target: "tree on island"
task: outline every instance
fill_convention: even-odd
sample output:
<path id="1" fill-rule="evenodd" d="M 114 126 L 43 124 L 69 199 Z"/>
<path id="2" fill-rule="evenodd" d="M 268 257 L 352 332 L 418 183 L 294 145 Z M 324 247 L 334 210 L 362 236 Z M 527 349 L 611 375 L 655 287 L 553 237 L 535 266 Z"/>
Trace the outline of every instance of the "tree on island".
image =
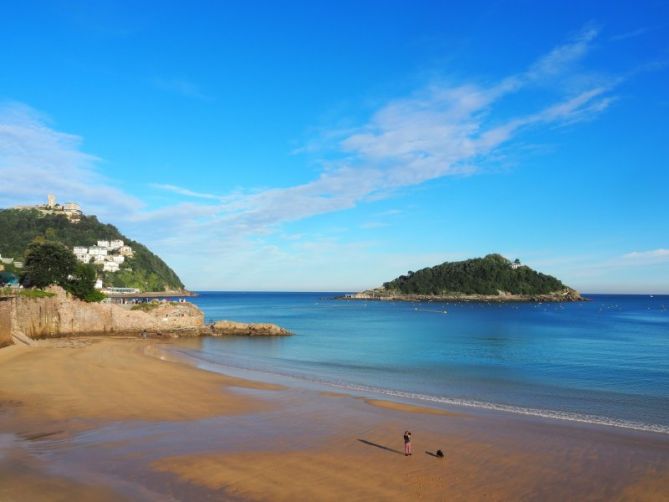
<path id="1" fill-rule="evenodd" d="M 566 286 L 554 277 L 537 272 L 528 267 L 512 266 L 512 262 L 499 254 L 490 254 L 484 257 L 455 262 L 446 262 L 436 266 L 410 272 L 382 285 L 386 291 L 402 294 L 435 295 L 461 294 L 466 295 L 498 295 L 502 292 L 520 295 L 540 295 L 564 290 Z M 520 260 L 516 259 L 515 264 L 519 266 Z"/>

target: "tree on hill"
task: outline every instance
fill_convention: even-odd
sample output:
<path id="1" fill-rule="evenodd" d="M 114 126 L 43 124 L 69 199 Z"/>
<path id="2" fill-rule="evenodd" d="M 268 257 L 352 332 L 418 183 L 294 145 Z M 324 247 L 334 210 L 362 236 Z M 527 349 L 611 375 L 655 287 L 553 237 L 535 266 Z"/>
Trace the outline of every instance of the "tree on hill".
<path id="1" fill-rule="evenodd" d="M 94 266 L 77 262 L 73 253 L 65 246 L 57 242 L 37 240 L 29 245 L 25 260 L 24 270 L 21 280 L 22 284 L 27 287 L 44 288 L 51 285 L 56 285 L 60 286 L 77 298 L 90 302 L 98 302 L 106 297 L 94 288 L 97 277 L 97 271 Z"/>
<path id="2" fill-rule="evenodd" d="M 65 289 L 78 298 L 88 302 L 98 302 L 104 299 L 106 295 L 95 289 L 95 283 L 97 279 L 97 270 L 93 265 L 81 263 L 78 263 L 73 272 L 68 279 Z"/>
<path id="3" fill-rule="evenodd" d="M 28 246 L 24 266 L 24 271 L 22 275 L 21 282 L 24 286 L 31 287 L 43 288 L 53 284 L 65 287 L 68 282 L 68 278 L 74 271 L 77 265 L 76 259 L 73 253 L 67 247 L 57 242 L 43 241 L 45 242 L 34 242 Z"/>

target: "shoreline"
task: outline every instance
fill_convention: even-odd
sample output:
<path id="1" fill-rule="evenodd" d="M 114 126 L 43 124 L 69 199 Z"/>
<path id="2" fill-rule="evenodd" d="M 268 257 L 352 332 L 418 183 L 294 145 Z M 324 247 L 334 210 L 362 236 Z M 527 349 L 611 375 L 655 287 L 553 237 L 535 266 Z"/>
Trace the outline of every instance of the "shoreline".
<path id="1" fill-rule="evenodd" d="M 318 378 L 308 378 L 284 372 L 262 370 L 222 363 L 199 356 L 188 349 L 185 352 L 177 346 L 169 346 L 164 353 L 174 357 L 182 362 L 203 370 L 244 379 L 273 382 L 279 384 L 298 388 L 303 387 L 318 389 L 322 395 L 339 395 L 363 400 L 383 402 L 392 402 L 402 406 L 428 409 L 439 412 L 467 414 L 472 413 L 492 414 L 499 417 L 523 417 L 530 420 L 548 421 L 552 423 L 641 433 L 659 434 L 669 437 L 669 426 L 665 425 L 612 417 L 586 414 L 573 411 L 554 410 L 452 397 L 440 396 L 415 392 L 358 384 L 345 384 Z"/>
<path id="2" fill-rule="evenodd" d="M 378 301 L 420 303 L 424 302 L 427 303 L 569 303 L 590 301 L 587 297 L 579 296 L 566 296 L 561 294 L 531 295 L 514 295 L 510 294 L 496 295 L 461 295 L 457 294 L 449 295 L 430 295 L 408 294 L 374 294 L 367 292 L 362 292 L 349 295 L 334 297 L 338 300 L 353 301 Z"/>
<path id="3" fill-rule="evenodd" d="M 662 434 L 623 430 L 493 412 L 436 408 L 283 386 L 267 381 L 254 381 L 208 371 L 165 356 L 179 346 L 197 346 L 197 339 L 166 341 L 120 338 L 79 337 L 55 340 L 38 347 L 11 347 L 0 350 L 0 498 L 11 500 L 38 498 L 56 490 L 76 497 L 96 493 L 101 499 L 140 498 L 141 493 L 181 500 L 211 496 L 244 500 L 283 500 L 299 496 L 333 500 L 341 497 L 403 499 L 418 496 L 428 500 L 491 498 L 496 501 L 529 498 L 556 500 L 572 497 L 660 500 L 669 488 L 669 438 Z M 408 459 L 401 455 L 401 431 L 409 428 L 415 433 L 414 456 Z M 445 450 L 446 458 L 437 460 L 432 454 L 438 448 Z M 106 473 L 109 465 L 116 465 L 115 474 Z"/>

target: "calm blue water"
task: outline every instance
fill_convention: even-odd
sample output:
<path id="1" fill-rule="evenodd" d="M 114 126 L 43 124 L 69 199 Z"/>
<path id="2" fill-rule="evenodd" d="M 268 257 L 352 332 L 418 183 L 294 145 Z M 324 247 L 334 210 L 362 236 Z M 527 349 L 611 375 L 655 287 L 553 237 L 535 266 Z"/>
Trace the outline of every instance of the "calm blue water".
<path id="1" fill-rule="evenodd" d="M 224 319 L 252 322 L 274 322 L 296 333 L 293 337 L 256 339 L 236 337 L 204 339 L 199 357 L 231 367 L 255 370 L 358 391 L 438 403 L 462 405 L 669 433 L 669 296 L 591 295 L 591 302 L 563 304 L 453 304 L 343 301 L 332 299 L 337 293 L 207 293 L 193 299 L 210 321 Z"/>

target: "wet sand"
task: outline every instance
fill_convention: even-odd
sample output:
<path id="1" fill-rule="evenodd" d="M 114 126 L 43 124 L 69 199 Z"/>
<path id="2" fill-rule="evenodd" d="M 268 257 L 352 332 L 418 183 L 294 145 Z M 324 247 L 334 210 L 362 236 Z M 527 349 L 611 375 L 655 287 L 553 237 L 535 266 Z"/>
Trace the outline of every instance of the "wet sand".
<path id="1" fill-rule="evenodd" d="M 0 350 L 0 500 L 204 500 L 387 500 L 666 500 L 669 493 L 669 436 L 589 426 L 497 413 L 440 409 L 248 381 L 207 372 L 165 357 L 166 353 L 155 340 L 83 338 L 73 343 L 55 343 L 39 347 L 12 347 Z M 414 454 L 406 458 L 402 452 L 402 432 L 411 428 L 414 438 Z M 436 458 L 436 449 L 444 450 L 446 458 Z"/>

